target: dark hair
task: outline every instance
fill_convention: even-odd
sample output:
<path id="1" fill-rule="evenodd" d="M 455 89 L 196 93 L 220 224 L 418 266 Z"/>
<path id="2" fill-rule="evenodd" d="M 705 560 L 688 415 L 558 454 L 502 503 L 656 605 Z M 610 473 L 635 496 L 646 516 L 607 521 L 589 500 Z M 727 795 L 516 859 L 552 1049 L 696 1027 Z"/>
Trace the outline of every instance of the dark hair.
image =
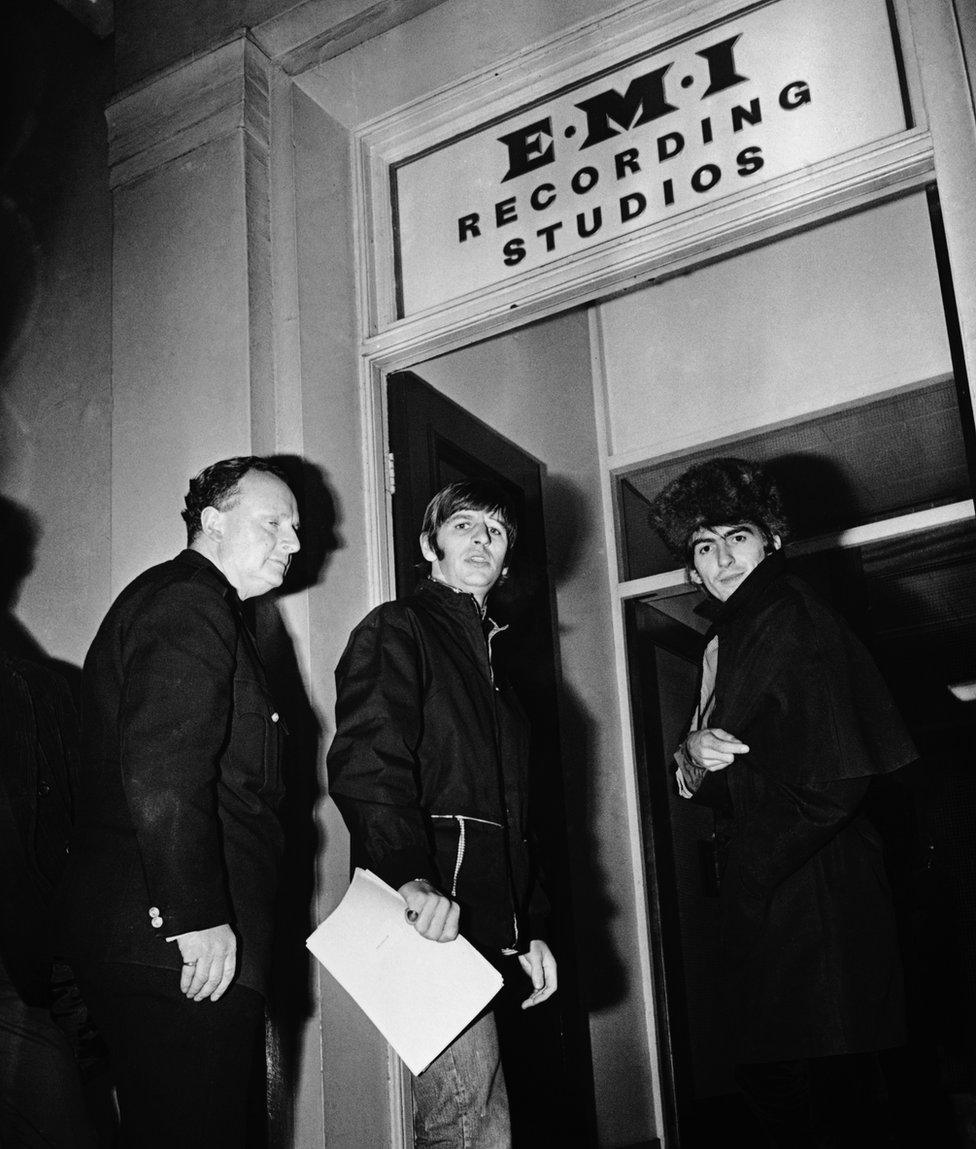
<path id="1" fill-rule="evenodd" d="M 517 521 L 511 501 L 499 486 L 487 480 L 474 479 L 453 483 L 445 487 L 430 500 L 425 511 L 421 528 L 421 535 L 427 538 L 429 544 L 439 559 L 444 557 L 437 544 L 436 536 L 441 526 L 456 513 L 470 510 L 481 511 L 497 519 L 506 529 L 509 552 L 513 548 L 517 534 Z"/>
<path id="2" fill-rule="evenodd" d="M 761 465 L 739 458 L 722 456 L 692 466 L 666 486 L 651 503 L 651 520 L 671 550 L 689 564 L 692 560 L 692 538 L 699 528 L 751 522 L 759 529 L 768 548 L 772 546 L 774 536 L 786 537 L 788 526 L 780 494 L 773 480 Z"/>
<path id="3" fill-rule="evenodd" d="M 221 460 L 205 468 L 190 480 L 188 492 L 185 497 L 185 509 L 180 513 L 186 525 L 188 544 L 192 543 L 201 530 L 201 513 L 208 505 L 220 510 L 226 510 L 232 507 L 239 494 L 239 483 L 248 472 L 255 471 L 270 474 L 288 484 L 285 475 L 277 466 L 263 458 L 255 456 L 241 456 Z"/>

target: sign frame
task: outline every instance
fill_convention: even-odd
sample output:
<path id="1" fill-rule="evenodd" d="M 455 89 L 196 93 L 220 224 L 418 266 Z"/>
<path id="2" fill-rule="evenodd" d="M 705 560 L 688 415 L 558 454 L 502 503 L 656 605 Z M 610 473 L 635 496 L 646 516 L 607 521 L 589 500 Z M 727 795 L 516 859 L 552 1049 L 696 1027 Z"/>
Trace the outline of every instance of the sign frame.
<path id="1" fill-rule="evenodd" d="M 906 127 L 877 140 L 677 213 L 656 223 L 449 298 L 429 308 L 405 316 L 400 277 L 396 172 L 405 164 L 515 116 L 519 111 L 616 71 L 634 59 L 634 39 L 654 37 L 654 54 L 783 0 L 690 2 L 665 12 L 662 0 L 642 1 L 587 21 L 557 39 L 515 54 L 486 71 L 465 77 L 358 129 L 354 141 L 357 157 L 357 195 L 363 227 L 359 233 L 364 312 L 369 318 L 368 338 L 416 329 L 441 330 L 561 296 L 578 296 L 583 282 L 593 279 L 595 297 L 657 274 L 669 274 L 690 256 L 732 248 L 863 204 L 890 189 L 890 195 L 922 185 L 933 174 L 932 152 L 904 0 L 886 2 Z"/>

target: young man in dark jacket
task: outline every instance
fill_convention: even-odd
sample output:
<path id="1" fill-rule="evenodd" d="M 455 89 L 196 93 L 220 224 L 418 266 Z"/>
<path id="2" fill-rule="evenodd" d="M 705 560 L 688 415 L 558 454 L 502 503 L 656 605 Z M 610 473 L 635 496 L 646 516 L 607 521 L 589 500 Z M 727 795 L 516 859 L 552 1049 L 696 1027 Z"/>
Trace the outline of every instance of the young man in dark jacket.
<path id="1" fill-rule="evenodd" d="M 502 631 L 486 613 L 486 597 L 502 575 L 516 532 L 516 521 L 501 490 L 476 481 L 449 485 L 430 501 L 423 522 L 419 544 L 431 574 L 410 597 L 375 608 L 354 630 L 337 669 L 336 733 L 328 758 L 330 792 L 351 831 L 353 863 L 369 869 L 400 892 L 417 931 L 433 942 L 451 941 L 460 931 L 498 965 L 515 954 L 534 986 L 524 1008 L 546 1000 L 556 989 L 556 961 L 542 937 L 527 840 L 528 727 L 517 699 L 493 671 L 492 646 Z M 500 1149 L 510 1144 L 508 1104 L 493 1015 L 489 1012 L 473 1024 L 413 1082 L 416 1144 Z"/>
<path id="2" fill-rule="evenodd" d="M 738 1049 L 737 1080 L 776 1145 L 796 1149 L 816 1144 L 815 1081 L 827 1079 L 853 1089 L 852 1057 L 897 1046 L 904 1041 L 901 973 L 880 838 L 861 811 L 872 777 L 893 772 L 917 756 L 877 668 L 843 619 L 784 568 L 781 546 L 786 526 L 777 489 L 760 467 L 739 459 L 719 458 L 691 467 L 654 500 L 655 522 L 667 542 L 688 564 L 690 578 L 709 596 L 699 611 L 712 621 L 704 654 L 698 703 L 689 732 L 676 753 L 679 793 L 720 810 L 730 841 L 722 882 L 723 942 L 730 1017 Z M 882 1141 L 866 1110 L 855 1104 L 844 1111 L 838 1144 L 867 1145 Z M 836 1087 L 827 1103 L 836 1119 L 845 1106 Z"/>

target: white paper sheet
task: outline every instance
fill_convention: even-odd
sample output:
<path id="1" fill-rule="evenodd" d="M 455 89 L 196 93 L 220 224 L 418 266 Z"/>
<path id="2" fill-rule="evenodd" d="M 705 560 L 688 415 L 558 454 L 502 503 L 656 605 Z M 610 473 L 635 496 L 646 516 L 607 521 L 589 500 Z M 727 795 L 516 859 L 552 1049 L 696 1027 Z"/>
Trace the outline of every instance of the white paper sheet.
<path id="1" fill-rule="evenodd" d="M 414 1074 L 420 1073 L 493 998 L 503 984 L 501 974 L 461 936 L 448 944 L 425 940 L 406 919 L 404 899 L 368 870 L 356 869 L 351 885 L 338 906 L 306 941 L 311 952 L 350 994 Z"/>

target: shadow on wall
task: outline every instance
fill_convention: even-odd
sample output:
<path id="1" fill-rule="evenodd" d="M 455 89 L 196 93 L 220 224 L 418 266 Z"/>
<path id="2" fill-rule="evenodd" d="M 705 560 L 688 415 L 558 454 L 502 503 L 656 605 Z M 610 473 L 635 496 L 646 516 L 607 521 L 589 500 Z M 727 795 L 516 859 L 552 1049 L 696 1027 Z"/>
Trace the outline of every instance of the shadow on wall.
<path id="1" fill-rule="evenodd" d="M 315 811 L 325 792 L 318 776 L 323 726 L 311 703 L 294 646 L 277 600 L 321 584 L 333 553 L 344 546 L 339 530 L 341 519 L 338 500 L 321 468 L 299 457 L 286 455 L 270 457 L 284 472 L 298 499 L 302 547 L 276 597 L 257 601 L 257 635 L 276 701 L 286 722 L 289 735 L 285 771 L 286 800 L 283 815 L 286 843 L 277 913 L 274 962 L 269 1003 L 270 1024 L 267 1035 L 268 1145 L 285 1147 L 293 1144 L 294 1103 L 301 1074 L 302 1031 L 314 1008 L 312 961 L 304 943 L 317 922 L 312 921 L 316 859 L 325 846 L 315 821 Z"/>
<path id="2" fill-rule="evenodd" d="M 589 712 L 583 699 L 564 679 L 561 684 L 559 717 L 563 783 L 574 903 L 579 917 L 576 930 L 581 964 L 580 981 L 586 1011 L 594 1012 L 611 1007 L 628 996 L 626 971 L 612 939 L 611 922 L 619 913 L 611 877 L 598 862 L 596 815 L 600 802 L 597 792 L 601 779 L 596 775 L 595 716 Z M 577 483 L 552 475 L 546 477 L 545 495 L 550 574 L 556 589 L 601 559 L 594 546 L 593 514 Z M 562 620 L 558 623 L 560 648 L 566 647 L 570 632 Z M 603 667 L 592 667 L 592 673 L 613 676 L 612 662 Z"/>
<path id="3" fill-rule="evenodd" d="M 34 638 L 14 613 L 22 586 L 34 568 L 35 556 L 41 533 L 36 516 L 29 510 L 8 497 L 0 495 L 0 649 L 15 657 L 42 664 L 56 671 L 66 680 L 76 705 L 80 705 L 81 670 L 73 664 L 50 657 Z"/>

